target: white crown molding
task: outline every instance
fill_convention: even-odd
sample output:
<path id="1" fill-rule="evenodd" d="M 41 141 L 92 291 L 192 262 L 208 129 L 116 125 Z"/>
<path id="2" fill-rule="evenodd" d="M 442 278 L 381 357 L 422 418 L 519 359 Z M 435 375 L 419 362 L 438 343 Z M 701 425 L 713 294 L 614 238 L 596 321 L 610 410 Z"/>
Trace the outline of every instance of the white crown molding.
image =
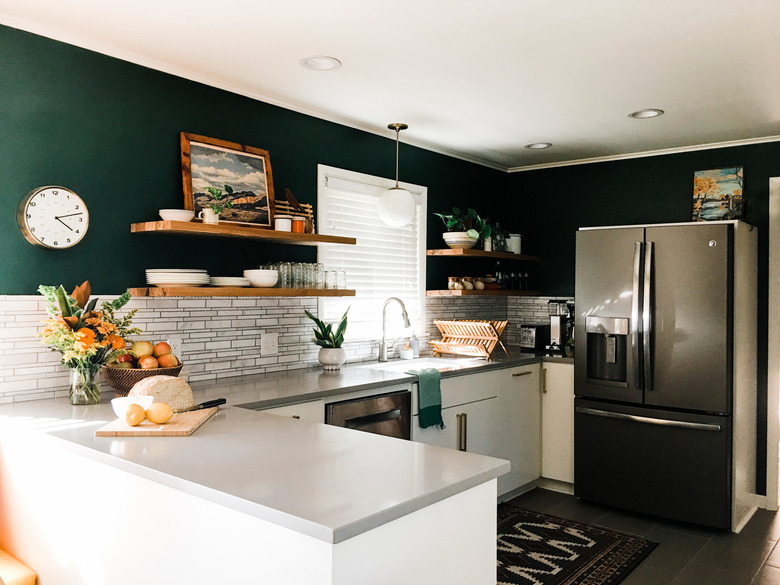
<path id="1" fill-rule="evenodd" d="M 567 161 L 508 168 L 507 172 L 512 173 L 569 166 L 608 162 L 655 156 L 693 152 L 697 151 L 750 145 L 780 141 L 780 135 L 764 137 L 713 143 L 633 153 Z"/>

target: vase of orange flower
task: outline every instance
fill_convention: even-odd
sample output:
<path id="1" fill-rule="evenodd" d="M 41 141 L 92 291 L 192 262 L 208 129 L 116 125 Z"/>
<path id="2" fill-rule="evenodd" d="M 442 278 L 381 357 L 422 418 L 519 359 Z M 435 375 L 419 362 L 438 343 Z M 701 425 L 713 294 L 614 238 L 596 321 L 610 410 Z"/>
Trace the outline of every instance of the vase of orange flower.
<path id="1" fill-rule="evenodd" d="M 85 281 L 68 296 L 61 284 L 59 287 L 40 285 L 37 291 L 46 298 L 46 310 L 49 317 L 42 332 L 38 334 L 44 343 L 62 354 L 62 364 L 71 371 L 69 394 L 69 403 L 78 405 L 97 404 L 100 400 L 100 388 L 96 380 L 96 375 L 104 364 L 115 361 L 118 355 L 128 353 L 125 339 L 130 335 L 140 333 L 139 329 L 131 327 L 132 319 L 137 310 L 131 310 L 123 317 L 118 317 L 115 313 L 131 299 L 128 291 L 114 300 L 103 302 L 100 309 L 96 309 L 98 299 L 89 299 L 91 292 L 89 282 Z"/>

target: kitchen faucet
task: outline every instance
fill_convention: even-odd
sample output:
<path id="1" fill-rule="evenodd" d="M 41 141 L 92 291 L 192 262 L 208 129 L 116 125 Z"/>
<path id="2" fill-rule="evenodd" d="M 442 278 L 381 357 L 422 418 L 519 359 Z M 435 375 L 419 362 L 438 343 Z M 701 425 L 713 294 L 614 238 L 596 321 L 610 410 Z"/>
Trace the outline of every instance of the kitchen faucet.
<path id="1" fill-rule="evenodd" d="M 392 301 L 398 302 L 401 308 L 404 321 L 405 327 L 412 327 L 404 304 L 402 300 L 396 297 L 390 297 L 384 303 L 382 315 L 382 338 L 379 347 L 379 352 L 378 361 L 383 362 L 388 361 L 387 354 L 386 329 L 386 311 L 388 304 Z"/>

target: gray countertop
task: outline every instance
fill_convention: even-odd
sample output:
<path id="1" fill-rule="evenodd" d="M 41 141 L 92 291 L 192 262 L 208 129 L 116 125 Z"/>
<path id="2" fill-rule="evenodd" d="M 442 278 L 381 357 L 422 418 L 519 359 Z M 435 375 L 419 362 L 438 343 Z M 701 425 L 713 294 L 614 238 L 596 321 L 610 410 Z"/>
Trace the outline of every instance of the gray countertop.
<path id="1" fill-rule="evenodd" d="M 101 404 L 93 406 L 70 406 L 65 399 L 40 400 L 0 406 L 0 423 L 25 432 L 43 432 L 61 440 L 60 445 L 117 468 L 328 542 L 337 543 L 499 476 L 509 470 L 508 461 L 268 414 L 235 406 L 242 405 L 261 408 L 414 381 L 414 377 L 404 373 L 379 371 L 368 364 L 345 365 L 339 374 L 327 374 L 313 369 L 192 384 L 196 402 L 226 396 L 227 404 L 189 437 L 94 437 L 94 431 L 115 418 L 106 393 Z M 515 358 L 479 364 L 478 368 L 497 368 L 540 361 L 538 356 L 517 353 Z M 443 372 L 443 376 L 466 374 L 467 370 Z"/>

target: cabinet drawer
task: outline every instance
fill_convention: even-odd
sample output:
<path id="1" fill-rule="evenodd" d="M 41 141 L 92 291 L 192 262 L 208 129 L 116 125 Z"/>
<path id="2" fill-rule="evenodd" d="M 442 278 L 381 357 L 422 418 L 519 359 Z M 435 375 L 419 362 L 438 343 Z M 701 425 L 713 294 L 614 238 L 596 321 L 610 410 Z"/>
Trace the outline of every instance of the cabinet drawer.
<path id="1" fill-rule="evenodd" d="M 491 377 L 491 373 L 465 375 L 449 378 L 443 378 L 440 385 L 441 389 L 442 409 L 491 398 L 497 396 L 497 382 Z M 413 414 L 419 413 L 417 384 L 415 384 L 412 407 Z"/>
<path id="2" fill-rule="evenodd" d="M 263 412 L 283 416 L 301 419 L 310 422 L 324 423 L 324 403 L 321 399 L 312 401 L 304 402 L 265 409 L 261 410 Z"/>

